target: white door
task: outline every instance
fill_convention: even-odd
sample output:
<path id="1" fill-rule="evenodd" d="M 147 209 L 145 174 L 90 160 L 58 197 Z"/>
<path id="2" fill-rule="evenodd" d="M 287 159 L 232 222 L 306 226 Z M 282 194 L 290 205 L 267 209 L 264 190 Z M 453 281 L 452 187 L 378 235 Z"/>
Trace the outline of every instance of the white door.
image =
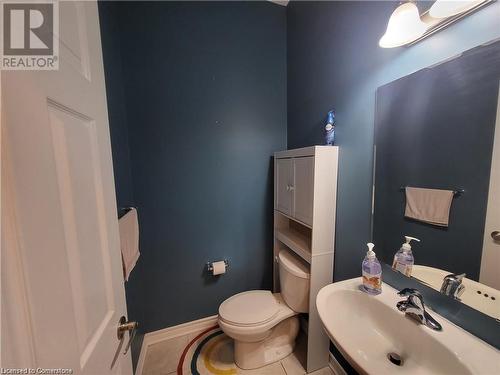
<path id="1" fill-rule="evenodd" d="M 3 71 L 1 76 L 2 114 L 2 325 L 2 349 L 2 367 L 69 368 L 76 374 L 132 374 L 130 353 L 123 355 L 124 343 L 114 367 L 110 368 L 119 344 L 117 337 L 117 323 L 126 310 L 115 198 L 97 4 L 92 2 L 60 2 L 60 58 L 58 71 Z"/>
<path id="2" fill-rule="evenodd" d="M 497 114 L 493 152 L 490 179 L 489 194 L 486 219 L 483 245 L 483 249 L 481 261 L 480 282 L 496 289 L 500 290 L 500 87 L 497 110 Z"/>
<path id="3" fill-rule="evenodd" d="M 292 212 L 291 206 L 292 202 L 292 172 L 292 163 L 291 159 L 277 159 L 276 162 L 275 180 L 276 202 L 276 209 L 281 212 L 285 214 L 290 216 Z"/>
<path id="4" fill-rule="evenodd" d="M 293 159 L 293 177 L 294 181 L 293 186 L 293 212 L 292 216 L 305 224 L 312 225 L 313 211 L 313 197 L 314 175 L 314 157 L 302 157 Z"/>

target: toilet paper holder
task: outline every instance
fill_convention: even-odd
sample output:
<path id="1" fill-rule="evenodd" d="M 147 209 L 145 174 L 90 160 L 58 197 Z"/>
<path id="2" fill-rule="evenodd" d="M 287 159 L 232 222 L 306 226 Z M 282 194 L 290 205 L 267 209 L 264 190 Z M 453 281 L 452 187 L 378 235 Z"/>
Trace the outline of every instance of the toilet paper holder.
<path id="1" fill-rule="evenodd" d="M 213 262 L 207 262 L 206 265 L 207 272 L 212 273 L 213 271 L 213 267 L 212 263 L 215 263 Z M 224 259 L 224 262 L 226 267 L 226 271 L 228 270 L 229 266 L 228 260 L 226 259 Z"/>

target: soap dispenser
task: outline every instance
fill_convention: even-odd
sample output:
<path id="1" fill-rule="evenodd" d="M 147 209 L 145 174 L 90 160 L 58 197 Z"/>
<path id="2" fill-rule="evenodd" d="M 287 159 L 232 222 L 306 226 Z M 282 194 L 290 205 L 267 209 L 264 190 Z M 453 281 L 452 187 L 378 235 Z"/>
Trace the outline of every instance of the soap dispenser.
<path id="1" fill-rule="evenodd" d="M 394 257 L 392 268 L 396 270 L 409 277 L 410 277 L 412 272 L 412 268 L 414 264 L 414 257 L 412 252 L 411 243 L 412 240 L 420 242 L 420 240 L 416 238 L 408 236 L 405 236 L 406 242 L 402 244 L 401 248 L 397 251 Z"/>
<path id="2" fill-rule="evenodd" d="M 380 263 L 376 257 L 374 250 L 373 252 L 374 243 L 367 243 L 368 251 L 362 263 L 362 271 L 363 287 L 366 292 L 370 294 L 377 294 L 381 293 L 382 279 L 382 271 Z"/>

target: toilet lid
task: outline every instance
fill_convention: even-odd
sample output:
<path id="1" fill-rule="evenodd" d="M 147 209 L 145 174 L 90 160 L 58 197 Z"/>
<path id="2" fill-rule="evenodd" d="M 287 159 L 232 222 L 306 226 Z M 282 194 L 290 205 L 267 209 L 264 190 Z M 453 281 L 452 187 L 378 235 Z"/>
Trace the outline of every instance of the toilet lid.
<path id="1" fill-rule="evenodd" d="M 249 291 L 237 294 L 229 298 L 222 303 L 219 308 L 219 317 L 230 324 L 248 326 L 262 324 L 272 320 L 277 314 L 279 310 L 279 305 L 270 291 L 258 290 L 253 291 Z"/>

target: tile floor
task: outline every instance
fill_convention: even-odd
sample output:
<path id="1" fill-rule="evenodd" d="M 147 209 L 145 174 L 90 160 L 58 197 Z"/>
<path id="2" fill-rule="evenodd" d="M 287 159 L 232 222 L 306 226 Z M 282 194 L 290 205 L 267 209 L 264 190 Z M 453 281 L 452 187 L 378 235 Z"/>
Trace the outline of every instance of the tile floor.
<path id="1" fill-rule="evenodd" d="M 176 374 L 177 365 L 183 350 L 186 346 L 198 333 L 198 332 L 168 340 L 149 346 L 145 358 L 142 375 L 172 375 Z M 295 352 L 290 355 L 279 362 L 254 370 L 239 370 L 237 374 L 248 375 L 301 375 L 306 373 L 302 364 L 305 363 L 305 341 L 299 337 Z M 312 373 L 314 375 L 335 375 L 328 367 Z"/>

